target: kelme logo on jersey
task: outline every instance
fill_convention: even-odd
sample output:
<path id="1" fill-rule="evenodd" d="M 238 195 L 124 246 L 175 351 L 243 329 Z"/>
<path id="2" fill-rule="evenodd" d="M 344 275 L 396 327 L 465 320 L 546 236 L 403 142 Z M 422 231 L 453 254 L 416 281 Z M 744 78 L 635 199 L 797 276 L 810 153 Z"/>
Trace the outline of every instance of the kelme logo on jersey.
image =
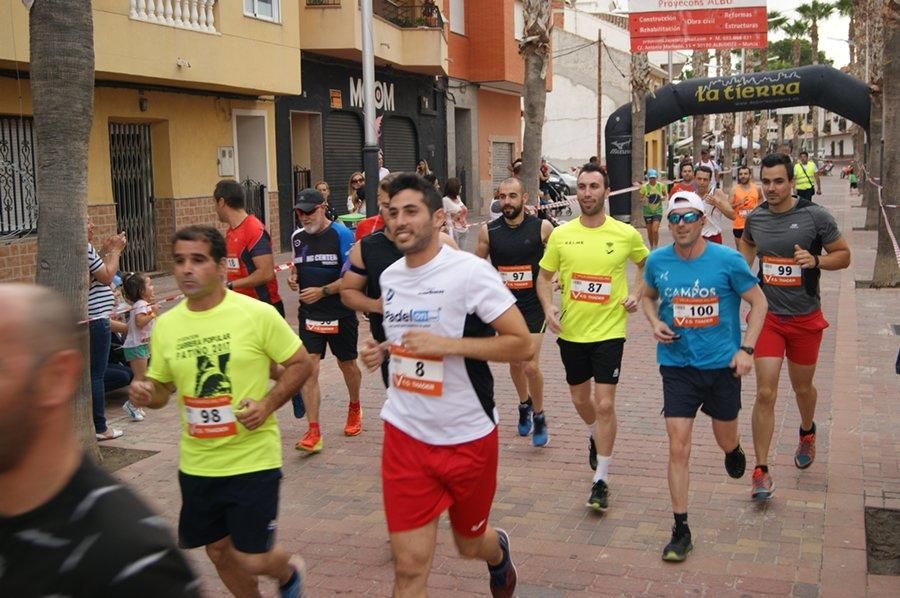
<path id="1" fill-rule="evenodd" d="M 428 323 L 440 321 L 440 309 L 435 310 L 421 309 L 410 309 L 406 310 L 401 310 L 397 311 L 385 310 L 383 316 L 384 322 L 399 323 Z"/>

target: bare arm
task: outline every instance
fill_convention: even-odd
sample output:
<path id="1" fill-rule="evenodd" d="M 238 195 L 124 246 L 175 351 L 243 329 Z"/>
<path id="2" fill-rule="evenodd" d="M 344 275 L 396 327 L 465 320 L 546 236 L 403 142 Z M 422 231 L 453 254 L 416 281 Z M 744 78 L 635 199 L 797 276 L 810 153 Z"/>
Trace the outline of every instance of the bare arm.
<path id="1" fill-rule="evenodd" d="M 448 233 L 440 232 L 440 237 L 442 244 L 447 246 L 455 250 L 460 250 L 458 245 Z"/>
<path id="2" fill-rule="evenodd" d="M 340 295 L 342 303 L 350 309 L 366 313 L 382 313 L 382 308 L 381 300 L 368 297 L 364 292 L 369 276 L 359 274 L 349 269 L 343 273 Z M 350 265 L 360 268 L 365 268 L 362 260 L 360 244 L 356 243 L 352 248 L 349 257 Z"/>
<path id="3" fill-rule="evenodd" d="M 542 220 L 541 229 L 541 237 L 542 243 L 545 247 L 546 245 L 551 233 L 553 232 L 553 225 L 547 220 Z"/>
<path id="4" fill-rule="evenodd" d="M 555 334 L 559 334 L 560 330 L 559 310 L 553 303 L 553 278 L 556 273 L 540 268 L 536 286 L 536 292 L 545 314 L 548 329 Z"/>
<path id="5" fill-rule="evenodd" d="M 129 400 L 135 405 L 141 407 L 148 407 L 154 409 L 159 409 L 165 406 L 168 402 L 170 396 L 175 390 L 174 384 L 168 383 L 162 383 L 152 378 L 146 378 L 145 380 L 132 382 L 129 388 Z"/>
<path id="6" fill-rule="evenodd" d="M 634 313 L 637 309 L 645 289 L 645 283 L 643 275 L 646 258 L 637 263 L 635 278 L 632 286 L 632 290 L 622 302 L 623 307 L 630 313 Z"/>
<path id="7" fill-rule="evenodd" d="M 252 260 L 256 270 L 248 276 L 232 281 L 232 288 L 251 288 L 265 285 L 275 277 L 274 268 L 274 259 L 272 253 L 253 257 Z"/>
<path id="8" fill-rule="evenodd" d="M 479 230 L 477 244 L 474 253 L 478 258 L 486 259 L 489 254 L 489 237 L 486 223 Z"/>
<path id="9" fill-rule="evenodd" d="M 642 298 L 641 297 L 642 310 L 651 327 L 652 332 L 654 337 L 658 342 L 666 344 L 673 342 L 676 336 L 669 326 L 658 317 L 658 293 L 655 288 L 647 287 Z"/>
<path id="10" fill-rule="evenodd" d="M 125 234 L 123 232 L 106 239 L 103 246 L 104 251 L 103 260 L 103 265 L 97 270 L 91 273 L 94 279 L 103 284 L 111 284 L 115 276 L 119 269 L 119 258 L 126 244 Z"/>
<path id="11" fill-rule="evenodd" d="M 716 189 L 712 195 L 712 201 L 717 208 L 730 220 L 734 220 L 735 214 L 733 207 L 721 189 Z"/>
<path id="12" fill-rule="evenodd" d="M 740 345 L 754 348 L 763 325 L 767 309 L 767 301 L 763 292 L 758 285 L 754 286 L 740 296 L 750 304 L 751 308 L 748 318 L 748 326 Z M 754 358 L 742 349 L 738 349 L 733 356 L 729 366 L 734 369 L 734 376 L 739 377 L 748 373 L 754 368 Z"/>
<path id="13" fill-rule="evenodd" d="M 816 257 L 811 254 L 806 250 L 795 245 L 794 260 L 804 269 L 809 269 L 817 267 L 822 270 L 838 270 L 847 268 L 850 264 L 851 260 L 851 254 L 850 249 L 846 241 L 843 237 L 839 237 L 837 240 L 824 246 L 824 248 L 827 253 L 818 257 L 818 266 L 816 263 Z"/>
<path id="14" fill-rule="evenodd" d="M 744 237 L 742 237 L 738 245 L 738 249 L 744 258 L 748 265 L 751 269 L 756 258 L 756 246 Z"/>

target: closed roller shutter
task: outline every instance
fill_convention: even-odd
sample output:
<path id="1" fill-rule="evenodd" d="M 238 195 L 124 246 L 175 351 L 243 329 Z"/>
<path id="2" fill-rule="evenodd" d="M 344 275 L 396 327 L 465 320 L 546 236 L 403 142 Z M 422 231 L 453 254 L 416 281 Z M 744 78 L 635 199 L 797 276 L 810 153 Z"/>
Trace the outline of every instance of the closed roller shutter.
<path id="1" fill-rule="evenodd" d="M 338 214 L 347 214 L 347 208 L 346 204 L 348 184 L 351 174 L 356 171 L 362 171 L 362 150 L 364 142 L 362 125 L 359 116 L 353 113 L 344 111 L 333 111 L 327 117 L 324 136 L 325 160 L 325 179 L 328 183 L 331 192 L 329 202 Z"/>
<path id="2" fill-rule="evenodd" d="M 388 116 L 383 119 L 381 138 L 384 157 L 384 166 L 392 172 L 414 172 L 418 161 L 418 147 L 415 127 L 410 119 L 397 116 Z"/>
<path id="3" fill-rule="evenodd" d="M 508 166 L 511 165 L 513 157 L 513 144 L 506 142 L 492 142 L 492 160 L 491 169 L 493 190 L 496 190 L 505 179 L 511 176 Z"/>

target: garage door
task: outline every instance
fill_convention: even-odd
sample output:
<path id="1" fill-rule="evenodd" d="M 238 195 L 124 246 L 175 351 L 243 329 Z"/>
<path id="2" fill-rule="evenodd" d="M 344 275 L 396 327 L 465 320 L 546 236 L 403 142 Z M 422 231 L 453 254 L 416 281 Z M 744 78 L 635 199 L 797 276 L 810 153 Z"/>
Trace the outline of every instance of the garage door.
<path id="1" fill-rule="evenodd" d="M 491 147 L 492 150 L 491 157 L 492 190 L 496 190 L 503 181 L 511 175 L 508 166 L 512 163 L 513 155 L 513 144 L 506 142 L 492 142 Z"/>
<path id="2" fill-rule="evenodd" d="M 382 134 L 381 138 L 385 167 L 392 172 L 413 172 L 416 168 L 418 153 L 417 137 L 415 127 L 410 119 L 397 116 L 386 116 L 382 123 Z"/>
<path id="3" fill-rule="evenodd" d="M 351 174 L 356 171 L 362 171 L 362 150 L 364 141 L 361 121 L 359 116 L 355 113 L 343 111 L 333 111 L 327 116 L 324 134 L 324 145 L 325 151 L 324 161 L 325 179 L 328 183 L 331 191 L 329 202 L 339 215 L 347 213 L 346 199 L 348 184 Z"/>

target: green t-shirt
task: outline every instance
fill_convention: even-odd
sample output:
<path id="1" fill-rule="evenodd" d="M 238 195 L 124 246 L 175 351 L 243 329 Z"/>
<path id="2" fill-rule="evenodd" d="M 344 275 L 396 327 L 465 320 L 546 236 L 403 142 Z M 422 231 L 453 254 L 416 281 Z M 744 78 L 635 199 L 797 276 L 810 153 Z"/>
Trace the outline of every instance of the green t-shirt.
<path id="1" fill-rule="evenodd" d="M 851 173 L 849 176 L 849 181 L 852 185 L 853 184 L 858 182 L 858 178 L 856 174 L 855 173 Z"/>
<path id="2" fill-rule="evenodd" d="M 626 337 L 627 312 L 620 302 L 629 294 L 625 266 L 627 259 L 639 264 L 649 253 L 639 232 L 630 225 L 607 216 L 603 224 L 595 228 L 588 228 L 582 225 L 579 218 L 557 227 L 550 236 L 539 267 L 552 272 L 558 272 L 561 292 L 560 338 L 573 342 L 595 342 Z"/>
<path id="3" fill-rule="evenodd" d="M 212 309 L 200 312 L 189 311 L 185 300 L 156 320 L 151 340 L 151 359 L 147 376 L 161 383 L 175 383 L 182 426 L 179 470 L 190 475 L 213 477 L 224 477 L 282 467 L 282 460 L 279 428 L 274 414 L 255 430 L 249 431 L 234 418 L 234 410 L 242 399 L 261 400 L 267 393 L 271 361 L 280 363 L 291 357 L 301 346 L 300 340 L 287 323 L 271 305 L 228 290 L 223 301 Z"/>
<path id="4" fill-rule="evenodd" d="M 642 196 L 647 198 L 647 202 L 642 204 L 643 216 L 649 216 L 662 215 L 663 211 L 663 206 L 662 199 L 666 194 L 666 185 L 658 181 L 656 184 L 644 183 L 641 187 L 640 192 Z"/>

